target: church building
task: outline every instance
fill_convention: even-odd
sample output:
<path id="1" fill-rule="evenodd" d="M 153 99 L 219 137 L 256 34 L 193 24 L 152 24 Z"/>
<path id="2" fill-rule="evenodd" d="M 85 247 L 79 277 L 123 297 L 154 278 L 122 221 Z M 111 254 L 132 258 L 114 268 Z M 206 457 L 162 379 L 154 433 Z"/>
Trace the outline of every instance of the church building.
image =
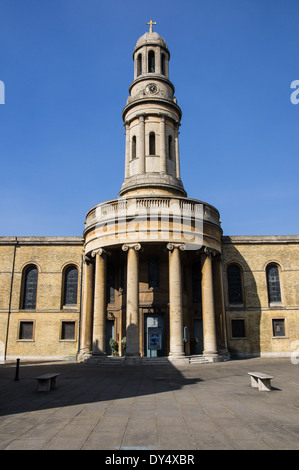
<path id="1" fill-rule="evenodd" d="M 134 76 L 122 114 L 125 131 L 124 181 L 115 199 L 99 203 L 87 212 L 83 237 L 0 237 L 0 362 L 18 359 L 28 360 L 69 360 L 102 362 L 115 361 L 134 363 L 158 361 L 209 362 L 227 360 L 231 357 L 274 356 L 290 356 L 299 344 L 299 236 L 228 236 L 223 234 L 219 211 L 208 203 L 188 197 L 180 172 L 179 132 L 182 112 L 178 104 L 169 70 L 170 52 L 164 39 L 154 29 L 151 19 L 149 31 L 139 38 L 133 52 Z"/>

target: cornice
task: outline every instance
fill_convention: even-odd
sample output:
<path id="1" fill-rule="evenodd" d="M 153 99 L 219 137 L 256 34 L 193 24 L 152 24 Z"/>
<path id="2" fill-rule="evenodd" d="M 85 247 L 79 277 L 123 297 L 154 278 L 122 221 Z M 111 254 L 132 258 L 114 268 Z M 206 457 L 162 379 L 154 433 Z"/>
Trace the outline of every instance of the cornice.
<path id="1" fill-rule="evenodd" d="M 222 236 L 222 243 L 224 244 L 299 244 L 299 235 L 244 235 L 242 236 Z"/>

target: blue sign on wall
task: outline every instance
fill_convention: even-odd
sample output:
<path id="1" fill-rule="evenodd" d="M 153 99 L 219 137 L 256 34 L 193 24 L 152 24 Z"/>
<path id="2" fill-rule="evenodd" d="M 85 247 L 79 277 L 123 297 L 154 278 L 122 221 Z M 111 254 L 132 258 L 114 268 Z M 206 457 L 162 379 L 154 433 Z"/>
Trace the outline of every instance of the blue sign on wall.
<path id="1" fill-rule="evenodd" d="M 160 328 L 148 328 L 148 348 L 151 350 L 161 350 L 162 348 L 162 329 Z"/>

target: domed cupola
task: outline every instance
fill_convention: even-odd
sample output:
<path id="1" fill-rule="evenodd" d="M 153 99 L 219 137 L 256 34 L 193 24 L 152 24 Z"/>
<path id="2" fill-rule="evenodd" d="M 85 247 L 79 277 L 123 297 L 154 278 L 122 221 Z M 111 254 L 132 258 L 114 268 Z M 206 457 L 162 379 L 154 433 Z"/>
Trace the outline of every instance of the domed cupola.
<path id="1" fill-rule="evenodd" d="M 133 53 L 134 69 L 134 80 L 130 86 L 128 99 L 122 115 L 126 131 L 126 152 L 125 179 L 119 195 L 122 196 L 148 192 L 158 194 L 186 195 L 180 176 L 179 147 L 179 129 L 182 113 L 174 95 L 175 89 L 169 78 L 169 64 L 170 54 L 165 41 L 159 34 L 153 31 L 152 27 L 154 23 L 150 20 L 150 30 L 138 39 Z"/>

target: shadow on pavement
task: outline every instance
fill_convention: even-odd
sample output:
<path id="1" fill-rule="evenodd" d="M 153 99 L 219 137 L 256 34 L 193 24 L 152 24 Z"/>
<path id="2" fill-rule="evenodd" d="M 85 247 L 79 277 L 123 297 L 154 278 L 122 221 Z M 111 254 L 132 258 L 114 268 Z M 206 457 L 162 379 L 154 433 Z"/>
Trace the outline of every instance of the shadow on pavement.
<path id="1" fill-rule="evenodd" d="M 0 366 L 1 389 L 0 394 L 0 416 L 29 412 L 46 409 L 72 406 L 91 403 L 105 402 L 113 400 L 120 400 L 127 401 L 132 398 L 141 397 L 179 390 L 183 387 L 201 382 L 201 378 L 185 378 L 172 364 L 143 366 L 111 365 L 100 365 L 77 363 L 58 363 L 20 364 L 19 375 L 19 380 L 15 380 L 15 364 L 7 364 Z M 59 373 L 57 388 L 49 392 L 38 392 L 36 376 L 51 372 Z"/>

